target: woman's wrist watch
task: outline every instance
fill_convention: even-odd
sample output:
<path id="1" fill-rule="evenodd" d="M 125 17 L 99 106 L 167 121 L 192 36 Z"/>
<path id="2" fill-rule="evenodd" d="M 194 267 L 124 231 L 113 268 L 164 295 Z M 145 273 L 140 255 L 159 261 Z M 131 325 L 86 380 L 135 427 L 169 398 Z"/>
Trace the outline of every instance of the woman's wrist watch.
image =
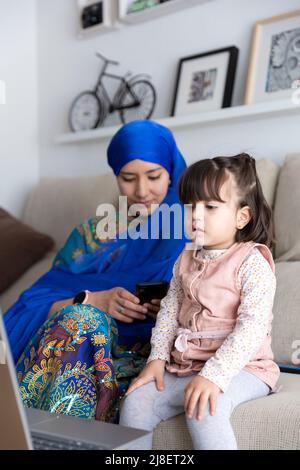
<path id="1" fill-rule="evenodd" d="M 87 304 L 88 302 L 90 291 L 86 290 L 82 291 L 81 291 L 77 294 L 75 296 L 73 300 L 73 304 L 79 303 L 82 304 Z"/>

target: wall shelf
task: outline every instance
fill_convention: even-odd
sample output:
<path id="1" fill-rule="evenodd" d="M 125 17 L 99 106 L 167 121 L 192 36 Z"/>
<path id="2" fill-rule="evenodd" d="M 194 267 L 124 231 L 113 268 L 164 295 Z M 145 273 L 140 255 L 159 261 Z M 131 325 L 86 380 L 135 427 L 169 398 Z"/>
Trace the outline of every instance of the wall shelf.
<path id="1" fill-rule="evenodd" d="M 133 24 L 150 20 L 160 17 L 164 15 L 178 11 L 184 9 L 197 5 L 207 3 L 213 0 L 178 0 L 166 1 L 166 2 L 143 10 L 138 12 L 127 14 L 128 7 L 132 2 L 132 0 L 119 0 L 119 21 L 126 23 Z"/>
<path id="2" fill-rule="evenodd" d="M 235 122 L 240 122 L 248 120 L 277 117 L 289 115 L 300 114 L 300 105 L 293 104 L 291 100 L 276 101 L 265 103 L 260 103 L 249 105 L 244 105 L 220 109 L 215 111 L 211 111 L 199 114 L 194 114 L 186 116 L 180 116 L 170 117 L 154 120 L 173 130 L 179 130 L 191 127 L 211 125 L 224 125 Z M 103 127 L 92 130 L 73 133 L 71 132 L 59 135 L 55 138 L 55 142 L 59 144 L 68 144 L 84 142 L 104 140 L 112 137 L 121 125 L 119 126 Z"/>

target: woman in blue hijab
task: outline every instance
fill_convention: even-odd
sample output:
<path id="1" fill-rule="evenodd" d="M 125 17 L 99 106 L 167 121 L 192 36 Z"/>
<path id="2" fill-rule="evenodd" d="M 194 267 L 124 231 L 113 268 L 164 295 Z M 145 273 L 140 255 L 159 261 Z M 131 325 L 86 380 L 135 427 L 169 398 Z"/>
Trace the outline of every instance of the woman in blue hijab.
<path id="1" fill-rule="evenodd" d="M 108 163 L 116 175 L 121 195 L 127 196 L 129 208 L 136 203 L 143 204 L 146 212 L 139 225 L 129 225 L 135 219 L 130 215 L 126 221 L 117 216 L 118 228 L 114 237 L 103 240 L 98 233 L 100 217 L 93 217 L 74 229 L 63 248 L 59 251 L 50 270 L 20 296 L 18 300 L 7 312 L 4 317 L 16 365 L 22 399 L 26 406 L 74 416 L 117 422 L 119 402 L 130 382 L 143 367 L 150 351 L 149 342 L 154 321 L 147 313 L 159 310 L 159 300 L 141 307 L 135 294 L 136 283 L 157 280 L 170 280 L 174 263 L 188 241 L 184 234 L 182 210 L 179 217 L 182 229 L 179 236 L 175 227 L 178 217 L 170 217 L 167 237 L 163 225 L 163 217 L 157 217 L 162 208 L 169 208 L 175 204 L 180 205 L 176 185 L 186 165 L 171 132 L 160 124 L 147 120 L 126 123 L 113 137 L 108 148 Z M 142 234 L 156 233 L 156 237 L 148 238 Z"/>

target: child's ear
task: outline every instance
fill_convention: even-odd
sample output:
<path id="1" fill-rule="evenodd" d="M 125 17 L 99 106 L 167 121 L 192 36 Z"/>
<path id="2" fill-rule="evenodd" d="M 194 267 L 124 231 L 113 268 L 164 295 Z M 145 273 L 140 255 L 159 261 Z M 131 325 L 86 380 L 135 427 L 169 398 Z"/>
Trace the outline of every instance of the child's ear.
<path id="1" fill-rule="evenodd" d="M 251 219 L 251 210 L 249 206 L 245 206 L 241 208 L 238 211 L 237 215 L 236 228 L 240 230 L 244 228 L 248 223 Z"/>

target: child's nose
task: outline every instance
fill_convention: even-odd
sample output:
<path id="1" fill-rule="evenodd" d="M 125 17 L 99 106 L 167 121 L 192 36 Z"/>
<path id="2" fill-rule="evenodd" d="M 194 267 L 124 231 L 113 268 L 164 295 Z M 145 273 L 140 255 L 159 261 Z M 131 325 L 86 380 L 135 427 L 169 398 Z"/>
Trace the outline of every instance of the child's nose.
<path id="1" fill-rule="evenodd" d="M 192 219 L 194 223 L 195 220 L 195 222 L 202 221 L 204 220 L 204 216 L 203 211 L 200 211 L 193 213 Z"/>

